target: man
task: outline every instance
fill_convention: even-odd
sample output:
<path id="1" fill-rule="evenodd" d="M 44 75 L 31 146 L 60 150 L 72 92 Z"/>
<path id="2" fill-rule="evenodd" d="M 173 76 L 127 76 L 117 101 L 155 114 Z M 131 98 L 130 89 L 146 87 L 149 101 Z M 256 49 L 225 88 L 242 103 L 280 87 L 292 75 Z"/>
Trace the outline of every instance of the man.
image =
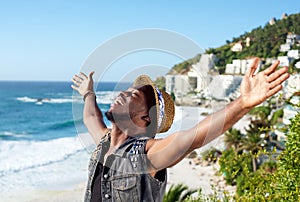
<path id="1" fill-rule="evenodd" d="M 74 76 L 72 88 L 84 96 L 85 103 L 83 115 L 85 124 L 98 146 L 92 156 L 89 166 L 89 180 L 85 197 L 85 201 L 162 201 L 166 183 L 166 168 L 174 165 L 184 158 L 188 153 L 222 134 L 251 109 L 279 91 L 282 87 L 281 83 L 289 77 L 286 66 L 277 70 L 279 60 L 263 71 L 254 75 L 260 60 L 256 58 L 242 81 L 240 97 L 230 103 L 223 109 L 210 115 L 189 130 L 175 132 L 166 138 L 154 139 L 156 133 L 167 131 L 173 122 L 174 112 L 174 105 L 169 95 L 156 89 L 149 77 L 142 75 L 136 79 L 132 88 L 120 93 L 106 114 L 107 118 L 112 122 L 112 128 L 108 129 L 104 123 L 102 114 L 95 101 L 95 95 L 93 88 L 92 72 L 87 76 L 82 73 Z"/>

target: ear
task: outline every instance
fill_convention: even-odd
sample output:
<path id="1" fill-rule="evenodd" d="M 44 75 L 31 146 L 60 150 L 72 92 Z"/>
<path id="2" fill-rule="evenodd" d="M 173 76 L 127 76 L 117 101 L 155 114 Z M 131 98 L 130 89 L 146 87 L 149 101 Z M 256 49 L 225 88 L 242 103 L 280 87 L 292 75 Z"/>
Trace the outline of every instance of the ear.
<path id="1" fill-rule="evenodd" d="M 143 116 L 142 115 L 141 119 L 150 123 L 151 123 L 151 120 L 148 114 Z"/>

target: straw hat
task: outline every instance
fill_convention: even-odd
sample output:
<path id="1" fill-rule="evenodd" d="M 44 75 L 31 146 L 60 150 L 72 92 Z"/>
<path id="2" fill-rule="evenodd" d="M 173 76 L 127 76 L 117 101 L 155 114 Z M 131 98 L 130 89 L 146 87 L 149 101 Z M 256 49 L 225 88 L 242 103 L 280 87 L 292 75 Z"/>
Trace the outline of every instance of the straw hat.
<path id="1" fill-rule="evenodd" d="M 171 126 L 173 122 L 175 111 L 174 103 L 170 95 L 164 91 L 160 91 L 154 84 L 150 77 L 146 75 L 142 75 L 138 77 L 137 77 L 133 84 L 134 86 L 143 85 L 148 85 L 152 86 L 155 96 L 157 115 L 157 133 L 162 133 L 168 131 Z"/>

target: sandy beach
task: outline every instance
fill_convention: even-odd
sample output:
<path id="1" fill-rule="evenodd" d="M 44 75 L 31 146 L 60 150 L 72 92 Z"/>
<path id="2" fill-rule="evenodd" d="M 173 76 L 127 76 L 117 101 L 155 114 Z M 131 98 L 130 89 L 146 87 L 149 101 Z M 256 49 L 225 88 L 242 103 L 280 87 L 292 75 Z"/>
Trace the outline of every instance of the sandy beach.
<path id="1" fill-rule="evenodd" d="M 177 184 L 182 183 L 186 185 L 191 189 L 197 189 L 201 188 L 203 194 L 207 195 L 213 193 L 213 191 L 211 188 L 212 185 L 216 187 L 216 189 L 226 190 L 232 192 L 234 191 L 234 187 L 229 186 L 225 186 L 225 183 L 221 176 L 215 175 L 217 174 L 218 166 L 217 164 L 209 165 L 196 165 L 192 159 L 185 158 L 181 162 L 174 166 L 168 169 L 168 176 L 167 191 L 172 184 Z M 72 202 L 78 202 L 83 201 L 84 191 L 86 182 L 82 182 L 81 184 L 75 185 L 73 189 L 44 190 L 36 190 L 28 193 L 22 197 L 24 202 Z M 20 195 L 15 198 L 13 197 L 5 201 L 9 202 L 20 201 Z"/>
<path id="2" fill-rule="evenodd" d="M 191 189 L 197 189 L 201 188 L 203 194 L 208 194 L 212 193 L 211 185 L 215 186 L 217 190 L 223 190 L 225 189 L 230 192 L 234 192 L 234 187 L 226 186 L 222 176 L 216 175 L 218 170 L 218 164 L 208 165 L 201 163 L 195 163 L 195 159 L 185 158 L 178 164 L 168 169 L 168 180 L 167 189 L 173 184 L 177 184 L 182 183 L 186 185 Z M 74 182 L 72 186 L 68 186 L 58 185 L 58 188 L 53 187 L 49 188 L 34 189 L 32 190 L 24 191 L 16 195 L 12 195 L 4 200 L 0 201 L 11 202 L 17 201 L 32 202 L 58 202 L 79 201 L 83 201 L 84 192 L 86 181 L 82 180 L 76 183 Z M 206 116 L 200 116 L 204 109 L 199 109 L 195 107 L 181 107 L 176 109 L 177 111 L 177 116 L 175 119 L 174 126 L 170 132 L 191 127 Z M 199 158 L 204 150 L 208 149 L 213 146 L 213 147 L 221 149 L 224 147 L 223 136 L 220 137 L 199 149 L 195 150 Z M 234 126 L 242 130 L 249 120 L 246 116 Z M 82 164 L 80 168 L 86 175 L 84 179 L 87 175 L 87 161 L 86 165 Z M 86 154 L 76 158 L 82 158 L 86 161 Z M 181 120 L 183 116 L 185 120 Z"/>

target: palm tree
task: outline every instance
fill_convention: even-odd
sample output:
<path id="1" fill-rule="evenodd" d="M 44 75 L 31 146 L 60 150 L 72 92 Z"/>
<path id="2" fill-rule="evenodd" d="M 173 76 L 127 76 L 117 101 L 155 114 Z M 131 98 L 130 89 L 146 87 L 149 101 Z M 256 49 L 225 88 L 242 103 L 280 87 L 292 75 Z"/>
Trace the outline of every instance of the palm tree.
<path id="1" fill-rule="evenodd" d="M 168 192 L 166 193 L 165 194 L 163 198 L 163 202 L 180 202 L 184 201 L 187 197 L 196 192 L 198 191 L 196 190 L 190 190 L 188 187 L 188 186 L 182 184 L 179 184 L 175 185 L 171 185 L 171 186 Z"/>
<path id="2" fill-rule="evenodd" d="M 239 148 L 241 149 L 239 150 L 245 150 L 251 153 L 252 155 L 252 161 L 253 171 L 255 172 L 257 169 L 257 160 L 255 155 L 256 155 L 258 151 L 262 149 L 262 146 L 263 140 L 260 135 L 259 133 L 247 133 L 245 137 L 242 140 L 242 142 L 243 146 Z"/>
<path id="3" fill-rule="evenodd" d="M 224 140 L 226 144 L 227 149 L 231 148 L 232 147 L 233 147 L 238 150 L 241 145 L 242 135 L 241 131 L 233 128 L 230 128 L 227 132 L 226 130 L 225 136 L 225 140 Z"/>

